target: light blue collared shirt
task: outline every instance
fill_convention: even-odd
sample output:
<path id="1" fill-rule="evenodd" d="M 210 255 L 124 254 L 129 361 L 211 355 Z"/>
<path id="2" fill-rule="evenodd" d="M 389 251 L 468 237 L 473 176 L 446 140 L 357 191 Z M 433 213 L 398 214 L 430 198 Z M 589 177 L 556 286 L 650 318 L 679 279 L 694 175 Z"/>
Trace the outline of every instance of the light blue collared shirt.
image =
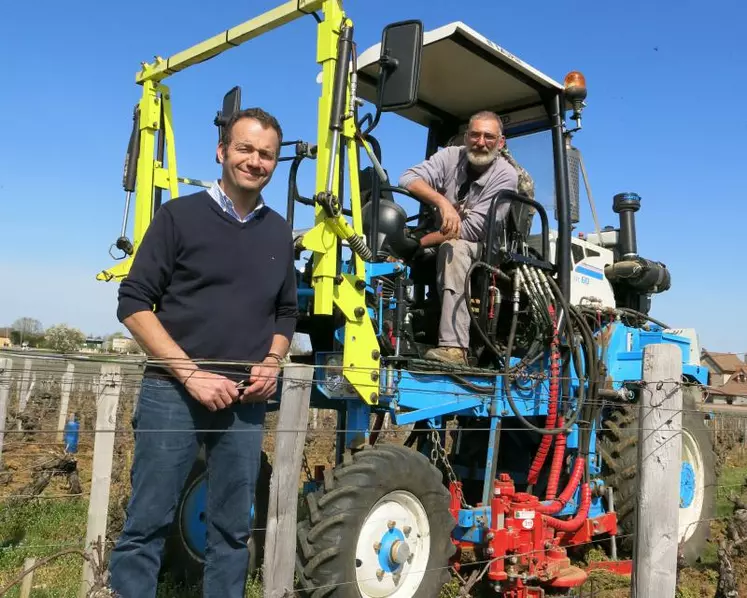
<path id="1" fill-rule="evenodd" d="M 211 197 L 216 201 L 223 211 L 231 216 L 240 222 L 244 223 L 249 221 L 256 216 L 265 205 L 264 201 L 261 195 L 258 197 L 257 204 L 254 210 L 250 212 L 243 218 L 239 216 L 232 201 L 225 193 L 218 183 L 218 181 L 214 181 L 208 191 Z"/>

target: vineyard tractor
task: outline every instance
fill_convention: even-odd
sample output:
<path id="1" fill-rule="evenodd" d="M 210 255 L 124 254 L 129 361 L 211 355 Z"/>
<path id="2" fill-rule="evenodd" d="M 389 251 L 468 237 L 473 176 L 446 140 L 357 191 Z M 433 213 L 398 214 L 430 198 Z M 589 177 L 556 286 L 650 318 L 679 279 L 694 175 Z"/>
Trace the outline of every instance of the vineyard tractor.
<path id="1" fill-rule="evenodd" d="M 315 375 L 311 406 L 337 411 L 335 467 L 318 469 L 305 486 L 305 514 L 298 523 L 297 578 L 302 593 L 315 598 L 435 598 L 454 572 L 486 571 L 482 580 L 504 598 L 531 598 L 566 594 L 584 583 L 588 573 L 570 559 L 585 546 L 602 546 L 611 556 L 604 566 L 629 572 L 636 491 L 637 411 L 644 347 L 662 342 L 681 349 L 684 394 L 679 545 L 682 560 L 694 561 L 707 539 L 715 476 L 714 453 L 703 423 L 700 388 L 708 380 L 694 330 L 670 328 L 649 315 L 652 296 L 671 288 L 667 266 L 639 255 L 634 216 L 643 202 L 635 192 L 621 192 L 612 201 L 620 225 L 579 234 L 579 182 L 586 172 L 572 138 L 580 132 L 587 91 L 583 74 L 572 70 L 560 84 L 459 21 L 425 33 L 420 20 L 402 21 L 385 26 L 380 44 L 359 52 L 352 23 L 339 0 L 293 0 L 168 58 L 144 64 L 135 77 L 143 92 L 135 110 L 124 175 L 126 203 L 122 233 L 115 243 L 122 260 L 97 276 L 112 282 L 124 278 L 146 230 L 165 198 L 178 201 L 180 185 L 206 185 L 177 173 L 171 94 L 166 78 L 299 18 L 317 20 L 317 61 L 321 68 L 317 139 L 284 142 L 289 168 L 287 219 L 294 226 L 296 203 L 314 207 L 314 226 L 294 232 L 298 263 L 299 332 L 309 336 Z M 502 191 L 493 199 L 481 255 L 466 278 L 472 324 L 468 366 L 454 366 L 424 359 L 425 352 L 437 343 L 440 302 L 436 286 L 436 251 L 411 253 L 409 243 L 435 228 L 434 210 L 388 179 L 385 148 L 373 134 L 384 112 L 422 126 L 427 133 L 425 156 L 460 140 L 470 115 L 483 109 L 500 114 L 508 148 L 533 135 L 552 158 L 555 222 L 535 196 L 532 175 L 506 150 L 505 155 L 519 174 L 519 192 Z M 204 549 L 205 476 L 199 460 L 184 490 L 165 558 L 172 569 L 199 577 Z M 271 468 L 264 460 L 251 525 L 264 529 Z M 220 128 L 241 104 L 241 88 L 228 92 L 214 122 Z M 303 162 L 315 162 L 316 181 L 313 193 L 301 195 L 296 177 Z M 403 440 L 382 442 L 381 434 L 386 415 Z M 263 536 L 254 534 L 253 567 L 259 566 Z M 497 225 L 495 210 L 509 203 L 509 216 Z M 133 192 L 134 220 L 130 238 L 128 223 Z"/>

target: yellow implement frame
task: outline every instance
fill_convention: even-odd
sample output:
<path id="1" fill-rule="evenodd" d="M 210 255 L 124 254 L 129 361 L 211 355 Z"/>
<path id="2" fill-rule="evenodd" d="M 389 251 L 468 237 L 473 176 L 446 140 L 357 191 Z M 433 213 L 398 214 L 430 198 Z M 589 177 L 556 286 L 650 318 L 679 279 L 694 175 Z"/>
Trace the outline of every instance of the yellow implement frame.
<path id="1" fill-rule="evenodd" d="M 362 236 L 362 227 L 355 124 L 352 116 L 344 120 L 341 143 L 333 145 L 330 123 L 338 42 L 343 24 L 352 28 L 352 22 L 345 16 L 341 0 L 291 0 L 286 3 L 165 59 L 157 57 L 153 63 L 144 63 L 135 80 L 143 89 L 139 106 L 140 140 L 136 179 L 132 255 L 113 267 L 99 273 L 97 278 L 104 281 L 121 280 L 127 276 L 133 259 L 154 214 L 154 192 L 158 188 L 168 191 L 172 200 L 179 195 L 172 119 L 170 90 L 162 81 L 168 77 L 258 36 L 316 11 L 323 12 L 317 35 L 317 61 L 322 67 L 322 87 L 318 105 L 318 148 L 315 192 L 324 192 L 328 170 L 334 164 L 333 189 L 338 189 L 340 177 L 339 166 L 340 147 L 345 144 L 349 174 L 352 227 L 341 214 L 330 216 L 318 203 L 315 208 L 315 225 L 301 240 L 303 247 L 313 252 L 314 314 L 331 315 L 336 307 L 346 317 L 343 375 L 365 402 L 372 404 L 378 403 L 379 354 L 377 339 L 365 305 L 364 260 L 353 251 L 354 273 L 338 275 L 337 250 L 342 241 Z M 155 146 L 159 129 L 164 135 L 166 164 L 156 159 Z M 349 99 L 350 85 L 349 79 L 347 93 Z"/>

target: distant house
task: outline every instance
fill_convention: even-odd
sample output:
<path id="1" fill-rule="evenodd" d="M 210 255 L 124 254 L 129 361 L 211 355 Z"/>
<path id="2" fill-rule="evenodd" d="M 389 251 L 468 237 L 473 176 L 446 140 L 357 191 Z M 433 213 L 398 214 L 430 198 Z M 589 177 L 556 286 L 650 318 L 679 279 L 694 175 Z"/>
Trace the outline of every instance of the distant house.
<path id="1" fill-rule="evenodd" d="M 11 346 L 11 339 L 8 337 L 0 336 L 0 348 L 10 348 Z"/>
<path id="2" fill-rule="evenodd" d="M 708 385 L 715 388 L 725 385 L 738 370 L 742 368 L 745 364 L 735 353 L 719 353 L 703 350 L 701 353 L 701 364 L 705 366 L 709 369 L 709 378 Z"/>
<path id="3" fill-rule="evenodd" d="M 714 398 L 720 398 L 729 404 L 742 405 L 747 405 L 747 365 L 743 365 L 734 373 L 724 385 L 711 389 L 710 394 L 714 395 Z"/>
<path id="4" fill-rule="evenodd" d="M 84 346 L 82 350 L 84 352 L 99 352 L 102 350 L 104 341 L 102 337 L 88 337 L 85 341 Z"/>
<path id="5" fill-rule="evenodd" d="M 747 404 L 747 365 L 734 353 L 719 353 L 703 350 L 701 354 L 701 363 L 709 368 L 709 376 L 706 402 L 737 404 Z"/>
<path id="6" fill-rule="evenodd" d="M 138 343 L 134 339 L 122 336 L 124 337 L 117 337 L 111 338 L 108 342 L 109 347 L 107 347 L 109 351 L 116 353 L 131 354 L 129 353 L 141 354 L 142 351 Z"/>

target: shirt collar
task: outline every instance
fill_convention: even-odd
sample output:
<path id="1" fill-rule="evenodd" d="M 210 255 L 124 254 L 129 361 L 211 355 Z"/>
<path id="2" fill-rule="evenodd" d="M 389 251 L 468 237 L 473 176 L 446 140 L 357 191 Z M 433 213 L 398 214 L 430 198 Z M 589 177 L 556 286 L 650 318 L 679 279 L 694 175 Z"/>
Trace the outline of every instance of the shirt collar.
<path id="1" fill-rule="evenodd" d="M 223 211 L 231 216 L 240 222 L 247 222 L 256 216 L 265 205 L 264 199 L 261 194 L 258 196 L 257 203 L 254 209 L 250 212 L 242 219 L 236 210 L 234 204 L 221 187 L 218 180 L 212 182 L 211 186 L 208 191 L 212 198 L 216 201 Z"/>

